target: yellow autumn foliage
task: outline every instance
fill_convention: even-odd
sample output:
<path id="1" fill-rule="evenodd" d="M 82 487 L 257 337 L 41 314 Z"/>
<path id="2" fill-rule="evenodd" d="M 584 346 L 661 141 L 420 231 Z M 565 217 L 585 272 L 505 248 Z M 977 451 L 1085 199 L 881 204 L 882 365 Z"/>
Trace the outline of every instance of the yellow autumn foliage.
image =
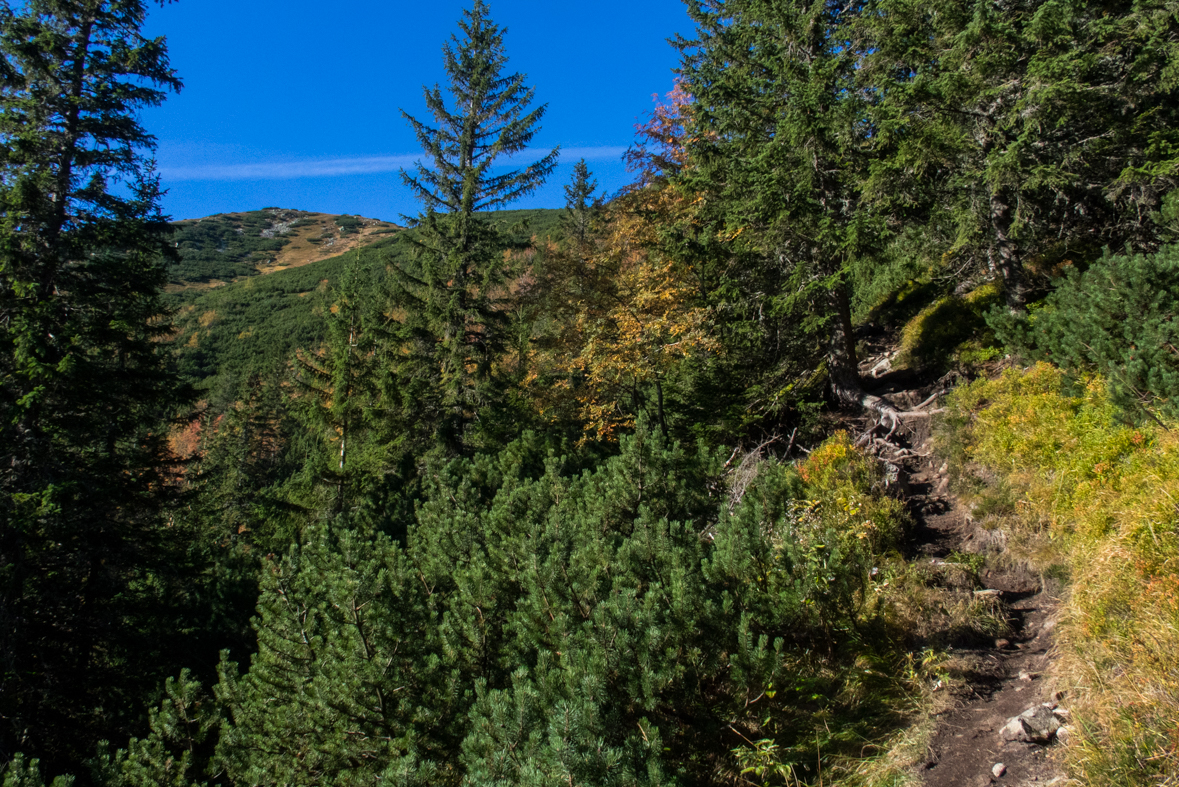
<path id="1" fill-rule="evenodd" d="M 679 219 L 688 208 L 682 197 L 671 188 L 648 188 L 625 196 L 608 206 L 598 235 L 582 246 L 547 247 L 548 277 L 539 285 L 548 288 L 552 312 L 560 314 L 555 331 L 560 337 L 534 356 L 526 382 L 540 410 L 549 412 L 568 411 L 583 424 L 587 436 L 613 440 L 618 430 L 632 426 L 637 411 L 645 401 L 657 410 L 663 380 L 678 362 L 695 354 L 716 352 L 718 346 L 710 334 L 708 311 L 696 302 L 692 268 L 659 252 L 658 228 Z"/>

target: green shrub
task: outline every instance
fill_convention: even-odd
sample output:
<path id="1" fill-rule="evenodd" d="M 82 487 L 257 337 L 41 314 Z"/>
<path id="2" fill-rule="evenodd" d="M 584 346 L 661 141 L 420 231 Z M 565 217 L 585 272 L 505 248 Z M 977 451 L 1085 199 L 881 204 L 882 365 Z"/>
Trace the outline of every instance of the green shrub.
<path id="1" fill-rule="evenodd" d="M 403 547 L 345 517 L 311 526 L 285 557 L 266 560 L 256 623 L 259 649 L 247 668 L 225 662 L 217 693 L 227 714 L 216 758 L 232 779 L 253 784 L 369 784 L 390 782 L 410 784 L 549 784 L 571 780 L 595 784 L 713 783 L 748 754 L 734 745 L 757 737 L 783 767 L 811 767 L 817 733 L 823 736 L 824 758 L 859 757 L 865 742 L 897 727 L 887 697 L 904 656 L 859 628 L 875 549 L 893 538 L 903 516 L 899 503 L 872 494 L 880 472 L 841 435 L 815 451 L 800 471 L 773 460 L 762 461 L 741 495 L 720 494 L 721 455 L 665 442 L 659 433 L 644 427 L 620 441 L 618 454 L 585 471 L 577 458 L 557 458 L 542 439 L 529 433 L 497 454 L 430 464 L 424 475 L 425 492 Z"/>
<path id="2" fill-rule="evenodd" d="M 348 215 L 335 216 L 334 223 L 340 227 L 340 235 L 342 236 L 357 233 L 363 224 L 357 217 Z"/>
<path id="3" fill-rule="evenodd" d="M 1128 254 L 1115 256 L 1108 253 L 1082 273 L 1071 267 L 1057 290 L 1047 298 L 1046 307 L 1024 321 L 997 314 L 990 320 L 1001 338 L 1034 359 L 1047 360 L 1070 371 L 1097 371 L 1106 377 L 1118 406 L 1174 417 L 1179 415 L 1179 297 L 1179 247 L 1169 247 L 1155 254 Z"/>

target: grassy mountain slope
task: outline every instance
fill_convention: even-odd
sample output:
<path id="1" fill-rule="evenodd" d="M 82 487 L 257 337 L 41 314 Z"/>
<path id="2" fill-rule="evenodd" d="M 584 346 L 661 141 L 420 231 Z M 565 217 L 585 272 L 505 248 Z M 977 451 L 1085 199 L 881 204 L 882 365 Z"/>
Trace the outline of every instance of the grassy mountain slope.
<path id="1" fill-rule="evenodd" d="M 208 288 L 241 278 L 270 273 L 301 266 L 342 254 L 370 244 L 400 230 L 397 225 L 379 220 L 347 215 L 337 215 L 267 207 L 260 211 L 220 214 L 204 218 L 175 222 L 174 242 L 182 259 L 169 269 L 170 288 L 174 290 L 190 287 Z"/>
<path id="2" fill-rule="evenodd" d="M 272 212 L 268 210 L 244 214 L 224 214 L 195 222 L 182 222 L 177 242 L 190 244 L 188 282 L 204 282 L 198 286 L 177 284 L 170 294 L 176 328 L 173 344 L 182 372 L 213 398 L 232 397 L 239 381 L 250 374 L 283 368 L 297 347 L 313 348 L 323 340 L 321 310 L 327 306 L 331 283 L 343 269 L 346 254 L 360 248 L 377 285 L 387 265 L 399 257 L 413 253 L 412 232 L 359 219 L 349 234 L 349 216 L 337 217 L 293 211 Z M 494 212 L 491 219 L 509 235 L 509 248 L 526 248 L 533 237 L 553 234 L 560 210 L 520 210 Z M 266 238 L 262 234 L 276 222 L 293 227 L 289 233 Z M 222 257 L 214 257 L 223 239 L 226 250 Z M 333 256 L 316 258 L 325 249 L 335 249 Z M 238 271 L 233 277 L 224 272 L 213 276 L 212 271 Z M 266 251 L 280 241 L 283 247 Z M 318 246 L 310 241 L 323 238 Z"/>

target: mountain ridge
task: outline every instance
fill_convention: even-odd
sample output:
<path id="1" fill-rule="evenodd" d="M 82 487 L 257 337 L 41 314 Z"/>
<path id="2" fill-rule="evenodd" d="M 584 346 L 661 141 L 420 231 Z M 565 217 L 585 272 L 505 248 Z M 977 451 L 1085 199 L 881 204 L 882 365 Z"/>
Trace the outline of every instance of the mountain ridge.
<path id="1" fill-rule="evenodd" d="M 328 213 L 270 207 L 259 210 L 221 213 L 205 217 L 174 222 L 174 245 L 181 258 L 169 266 L 169 293 L 189 289 L 211 289 L 258 275 L 266 275 L 332 258 L 366 246 L 405 229 L 393 223 L 357 215 Z"/>

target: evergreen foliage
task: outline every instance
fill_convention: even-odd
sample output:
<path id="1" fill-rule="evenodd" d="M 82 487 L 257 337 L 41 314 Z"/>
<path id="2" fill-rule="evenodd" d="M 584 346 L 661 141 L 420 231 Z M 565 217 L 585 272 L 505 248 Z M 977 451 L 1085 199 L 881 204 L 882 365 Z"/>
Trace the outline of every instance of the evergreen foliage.
<path id="1" fill-rule="evenodd" d="M 2 783 L 3 787 L 45 787 L 45 782 L 39 766 L 40 762 L 36 759 L 26 760 L 23 754 L 17 753 L 1 772 L 4 778 Z M 57 776 L 49 787 L 72 787 L 75 781 L 73 776 Z"/>
<path id="2" fill-rule="evenodd" d="M 1047 360 L 1072 371 L 1097 371 L 1108 380 L 1116 401 L 1132 410 L 1141 410 L 1153 418 L 1156 412 L 1174 418 L 1179 412 L 1179 324 L 1176 320 L 1176 305 L 1179 301 L 1179 248 L 1167 247 L 1158 253 L 1113 255 L 1108 253 L 1083 272 L 1074 267 L 1068 268 L 1064 280 L 1028 324 L 997 317 L 993 320 L 1007 342 L 1024 350 L 1034 358 Z"/>
<path id="3" fill-rule="evenodd" d="M 258 651 L 244 675 L 233 662 L 223 661 L 217 695 L 228 716 L 222 727 L 216 762 L 234 782 L 257 785 L 366 784 L 437 784 L 428 755 L 443 759 L 430 727 L 447 721 L 452 679 L 443 661 L 429 652 L 435 639 L 421 583 L 400 548 L 386 537 L 353 527 L 345 517 L 313 524 L 283 558 L 272 558 L 263 566 L 257 625 Z"/>
<path id="4" fill-rule="evenodd" d="M 177 678 L 169 677 L 164 685 L 165 698 L 158 707 L 151 710 L 149 723 L 150 734 L 143 740 L 132 738 L 126 748 L 109 755 L 105 743 L 100 747 L 98 756 L 92 763 L 94 781 L 104 787 L 198 787 L 192 780 L 197 774 L 198 764 L 208 758 L 207 743 L 219 720 L 210 698 L 204 692 L 200 684 L 184 669 Z"/>
<path id="5" fill-rule="evenodd" d="M 412 349 L 402 374 L 429 382 L 415 389 L 420 418 L 435 429 L 435 439 L 452 451 L 462 448 L 468 426 L 478 419 L 480 410 L 502 402 L 504 393 L 499 364 L 507 334 L 503 298 L 511 274 L 499 253 L 503 240 L 481 212 L 501 207 L 537 189 L 556 166 L 557 150 L 522 169 L 493 175 L 492 168 L 501 158 L 523 152 L 537 132 L 547 104 L 528 111 L 536 91 L 526 86 L 523 74 L 503 74 L 507 62 L 502 31 L 489 17 L 483 0 L 477 0 L 459 23 L 463 38 L 454 35 L 443 51 L 452 109 L 437 86 L 423 92 L 436 127 L 405 113 L 433 167 L 419 164 L 415 174 L 403 173 L 403 179 L 423 205 L 426 212 L 410 223 L 419 230 L 417 264 L 392 267 L 395 305 L 406 313 L 402 326 Z"/>
<path id="6" fill-rule="evenodd" d="M 267 562 L 256 624 L 260 647 L 245 674 L 226 660 L 217 694 L 228 711 L 216 760 L 236 784 L 395 783 L 539 784 L 570 778 L 610 784 L 669 784 L 679 778 L 699 783 L 728 755 L 723 731 L 730 725 L 760 724 L 747 702 L 807 663 L 814 636 L 834 644 L 857 613 L 871 555 L 893 537 L 897 513 L 879 509 L 873 534 L 847 502 L 872 484 L 872 474 L 846 475 L 849 446 L 840 443 L 821 456 L 809 486 L 797 475 L 770 464 L 739 501 L 717 496 L 717 457 L 666 443 L 646 426 L 622 441 L 621 454 L 583 473 L 576 459 L 555 457 L 537 436 L 526 435 L 497 456 L 480 455 L 431 467 L 419 514 L 404 548 L 345 517 L 312 526 L 285 558 Z"/>
<path id="7" fill-rule="evenodd" d="M 138 0 L 37 0 L 0 9 L 0 323 L 0 585 L 0 762 L 19 749 L 39 756 L 54 769 L 91 754 L 99 735 L 123 734 L 142 706 L 142 692 L 174 664 L 179 602 L 188 598 L 186 542 L 191 532 L 165 529 L 161 507 L 170 483 L 165 435 L 168 421 L 186 396 L 157 341 L 170 331 L 158 292 L 164 280 L 168 227 L 158 210 L 159 190 L 148 159 L 154 141 L 137 121 L 140 110 L 158 104 L 181 84 L 170 68 L 163 40 L 141 36 L 147 6 Z"/>
<path id="8" fill-rule="evenodd" d="M 385 378 L 381 373 L 391 361 L 386 324 L 390 321 L 375 310 L 371 294 L 376 288 L 371 265 L 366 265 L 360 253 L 354 254 L 332 292 L 333 302 L 325 315 L 327 338 L 319 352 L 299 351 L 294 364 L 294 416 L 314 438 L 318 449 L 306 458 L 301 472 L 310 477 L 311 486 L 320 490 L 309 507 L 331 518 L 346 512 L 356 513 L 368 495 L 367 485 L 380 482 L 395 461 L 400 426 L 390 411 L 397 402 L 396 378 Z"/>
<path id="9" fill-rule="evenodd" d="M 1001 5 L 965 0 L 929 14 L 926 6 L 906 0 L 880 0 L 865 17 L 872 52 L 865 62 L 865 82 L 881 98 L 872 117 L 880 153 L 876 191 L 899 193 L 920 204 L 941 203 L 955 228 L 951 250 L 962 258 L 980 260 L 1004 280 L 1008 307 L 1020 314 L 1033 289 L 1022 266 L 1030 262 L 1093 256 L 1102 244 L 1157 244 L 1159 228 L 1149 219 L 1175 185 L 1175 76 L 1168 61 L 1177 29 L 1156 2 L 1019 2 Z"/>
<path id="10" fill-rule="evenodd" d="M 98 785 L 678 785 L 782 781 L 832 783 L 831 763 L 859 758 L 900 723 L 898 687 L 927 690 L 914 643 L 1006 631 L 1000 608 L 964 587 L 936 588 L 894 550 L 906 521 L 901 502 L 884 494 L 882 466 L 841 431 L 820 444 L 804 422 L 825 384 L 838 403 L 896 412 L 861 386 L 854 318 L 871 320 L 900 339 L 892 368 L 928 377 L 999 353 L 982 315 L 1005 294 L 1007 308 L 986 318 L 1006 345 L 1082 373 L 1103 372 L 1117 396 L 1163 422 L 1177 416 L 1179 251 L 1160 245 L 1177 233 L 1175 16 L 1156 0 L 955 1 L 935 12 L 911 0 L 808 4 L 792 0 L 688 0 L 696 35 L 679 41 L 682 80 L 641 126 L 626 159 L 637 182 L 605 201 L 584 159 L 574 166 L 563 212 L 498 210 L 537 189 L 555 167 L 557 150 L 518 170 L 502 166 L 533 142 L 546 108 L 507 63 L 504 32 L 475 0 L 443 52 L 448 84 L 425 89 L 428 123 L 404 113 L 423 147 L 423 163 L 402 178 L 423 205 L 412 226 L 355 254 L 256 276 L 302 214 L 273 209 L 185 223 L 169 238 L 137 113 L 179 87 L 162 42 L 143 39 L 141 0 L 31 0 L 0 6 L 0 714 L 2 787 L 68 787 L 73 778 Z M 967 387 L 948 407 L 968 451 L 1021 465 L 1020 439 L 1060 465 L 1051 485 L 1026 476 L 1032 495 L 1056 501 L 1064 476 L 1082 478 L 1074 508 L 1115 492 L 1106 471 L 1165 437 L 1133 426 L 1076 437 L 1113 410 L 1068 402 L 1057 369 Z M 1133 572 L 1147 572 L 1160 609 L 1173 607 L 1172 547 L 1153 515 Z M 1084 415 L 1057 435 L 1026 395 Z M 1126 740 L 1152 740 L 1170 721 L 1157 711 L 1133 717 Z M 1121 659 L 1147 674 L 1165 648 L 1126 641 Z M 359 217 L 321 217 L 319 243 L 363 231 Z M 183 373 L 206 392 L 194 413 L 176 417 L 191 395 L 162 351 L 166 337 Z M 159 295 L 169 269 L 175 281 L 241 276 L 241 281 Z M 808 455 L 794 463 L 764 454 L 789 430 Z M 1045 304 L 1023 308 L 1059 269 L 1066 273 Z M 1165 451 L 1133 471 L 1145 478 L 1173 460 Z M 1101 502 L 1083 526 L 1097 533 L 1112 507 Z M 920 600 L 954 598 L 957 609 L 929 613 Z M 1091 263 L 1100 243 L 1135 244 Z"/>
<path id="11" fill-rule="evenodd" d="M 268 261 L 290 242 L 290 238 L 274 232 L 274 225 L 284 218 L 291 219 L 283 211 L 271 210 L 217 216 L 175 223 L 174 242 L 178 258 L 171 261 L 167 272 L 171 282 L 207 282 L 213 280 L 231 280 L 240 276 L 252 276 L 258 273 L 257 266 Z"/>
<path id="12" fill-rule="evenodd" d="M 802 367 L 814 367 L 818 355 L 829 349 L 832 390 L 841 399 L 858 406 L 861 396 L 850 310 L 849 274 L 855 265 L 870 262 L 877 251 L 879 226 L 860 193 L 870 162 L 866 121 L 867 95 L 857 82 L 864 49 L 855 29 L 860 6 L 752 0 L 693 0 L 688 12 L 698 26 L 695 39 L 677 41 L 683 55 L 683 87 L 691 97 L 688 161 L 678 179 L 686 188 L 705 197 L 698 221 L 705 244 L 712 238 L 725 239 L 701 259 L 707 296 L 736 341 L 751 342 L 756 353 L 772 352 L 756 364 L 779 373 L 765 383 L 779 390 L 764 392 L 777 399 Z"/>
<path id="13" fill-rule="evenodd" d="M 592 179 L 592 175 L 584 159 L 580 159 L 574 167 L 572 180 L 564 189 L 566 200 L 565 210 L 561 217 L 561 225 L 566 238 L 575 243 L 582 244 L 587 242 L 593 229 L 593 223 L 601 211 L 602 199 L 594 195 L 599 187 L 597 181 Z"/>

